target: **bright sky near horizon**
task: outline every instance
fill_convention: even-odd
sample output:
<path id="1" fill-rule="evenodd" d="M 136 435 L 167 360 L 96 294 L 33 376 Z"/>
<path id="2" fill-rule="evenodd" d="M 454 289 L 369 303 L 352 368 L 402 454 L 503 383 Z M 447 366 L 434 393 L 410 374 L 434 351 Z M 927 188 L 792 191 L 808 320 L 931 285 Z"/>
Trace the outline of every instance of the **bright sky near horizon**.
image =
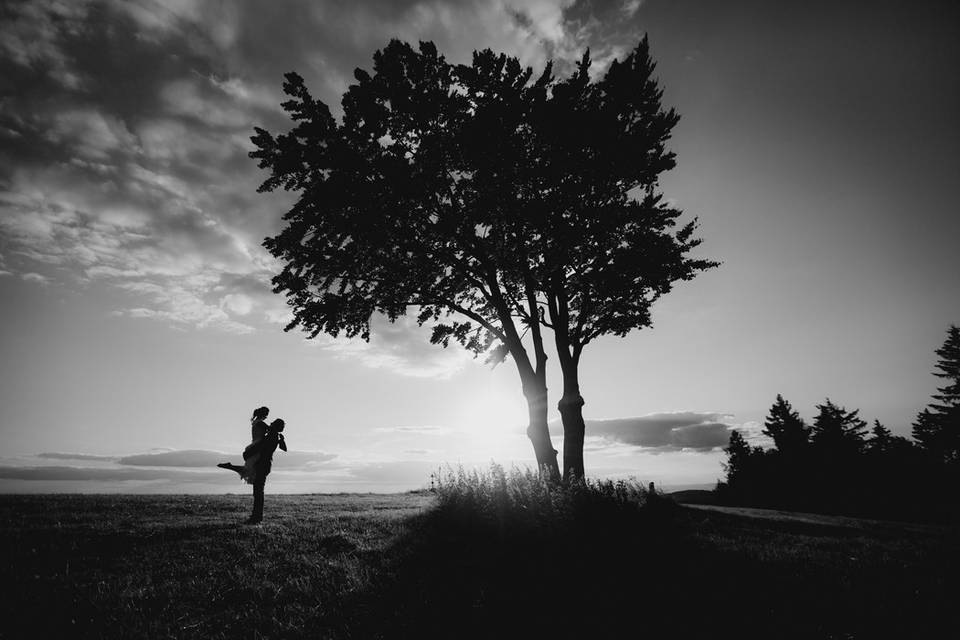
<path id="1" fill-rule="evenodd" d="M 277 266 L 259 243 L 279 229 L 291 196 L 255 193 L 264 176 L 247 156 L 253 125 L 277 132 L 290 126 L 280 107 L 282 74 L 296 70 L 336 114 L 355 67 L 371 68 L 373 52 L 391 39 L 432 40 L 450 61 L 467 62 L 473 50 L 490 46 L 540 70 L 548 58 L 571 62 L 589 46 L 598 73 L 648 33 L 666 103 L 682 115 L 671 144 L 679 164 L 663 181 L 664 194 L 701 222 L 702 252 L 724 265 L 676 288 L 655 307 L 654 328 L 589 345 L 583 359 L 588 473 L 674 485 L 709 485 L 722 476 L 720 450 L 733 427 L 754 435 L 778 392 L 808 419 L 826 396 L 904 435 L 938 383 L 930 372 L 949 323 L 960 323 L 960 223 L 954 191 L 960 175 L 960 9 L 956 2 L 806 2 L 655 0 L 426 0 L 259 3 L 43 0 L 0 5 L 0 491 L 244 492 L 236 477 L 212 466 L 242 451 L 252 408 L 265 404 L 286 421 L 291 454 L 278 453 L 267 491 L 388 491 L 422 487 L 440 463 L 530 462 L 533 453 L 524 435 L 525 406 L 512 362 L 492 370 L 457 349 L 433 347 L 413 322 L 376 323 L 370 344 L 283 333 L 285 302 L 269 290 Z"/>

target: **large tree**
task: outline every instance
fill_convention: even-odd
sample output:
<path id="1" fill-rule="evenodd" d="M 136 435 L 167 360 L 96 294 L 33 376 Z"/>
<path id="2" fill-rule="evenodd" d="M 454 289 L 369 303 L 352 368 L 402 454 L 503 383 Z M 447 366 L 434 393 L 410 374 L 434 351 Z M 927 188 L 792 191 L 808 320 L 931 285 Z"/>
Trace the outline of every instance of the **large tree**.
<path id="1" fill-rule="evenodd" d="M 559 404 L 565 427 L 564 468 L 570 476 L 582 476 L 583 421 L 576 368 L 584 345 L 603 334 L 620 335 L 649 324 L 649 305 L 675 282 L 713 264 L 684 257 L 699 241 L 692 237 L 695 221 L 673 231 L 679 211 L 663 204 L 656 190 L 656 177 L 675 163 L 663 147 L 677 116 L 662 110 L 645 39 L 624 63 L 614 63 L 600 82 L 590 82 L 588 55 L 568 81 L 557 81 L 550 65 L 537 77 L 513 58 L 487 50 L 475 53 L 471 65 L 450 66 L 430 43 L 421 43 L 418 51 L 396 40 L 374 55 L 374 75 L 361 70 L 342 100 L 344 115 L 339 123 L 324 104 L 311 96 L 299 75 L 287 74 L 285 108 L 298 125 L 279 137 L 258 128 L 252 156 L 272 172 L 260 190 L 284 189 L 300 192 L 299 200 L 285 216 L 287 227 L 264 244 L 285 266 L 273 280 L 276 292 L 286 294 L 295 317 L 287 328 L 369 339 L 371 315 L 381 313 L 393 320 L 415 308 L 419 321 L 434 324 L 432 341 L 446 346 L 453 339 L 477 354 L 489 351 L 494 362 L 509 356 L 518 368 L 530 415 L 528 431 L 539 463 L 556 478 L 558 467 L 547 429 L 546 357 L 541 326 L 553 328 L 564 378 L 564 397 Z M 525 335 L 534 349 L 532 361 L 523 344 Z"/>
<path id="2" fill-rule="evenodd" d="M 478 355 L 492 349 L 494 360 L 509 355 L 516 364 L 529 410 L 528 431 L 539 467 L 556 479 L 560 474 L 547 427 L 546 355 L 538 322 L 528 321 L 539 316 L 532 281 L 524 273 L 527 261 L 517 242 L 524 235 L 511 207 L 522 184 L 514 175 L 523 164 L 522 126 L 526 105 L 545 96 L 544 79 L 531 83 L 532 70 L 522 68 L 516 60 L 486 52 L 475 54 L 472 66 L 456 68 L 439 55 L 432 43 L 421 43 L 418 51 L 405 43 L 394 41 L 374 55 L 374 75 L 357 69 L 356 80 L 343 97 L 343 121 L 335 120 L 327 105 L 311 96 L 300 75 L 287 73 L 283 91 L 291 98 L 283 106 L 297 126 L 278 137 L 258 127 L 251 156 L 272 173 L 259 190 L 284 189 L 300 193 L 298 201 L 284 217 L 288 225 L 263 245 L 283 263 L 283 271 L 273 278 L 274 291 L 285 294 L 294 315 L 286 330 L 300 327 L 314 338 L 321 333 L 370 339 L 370 317 L 379 312 L 392 321 L 415 309 L 419 323 L 433 322 L 432 342 L 447 346 L 452 339 Z M 530 333 L 534 354 L 532 361 L 523 344 L 524 330 Z"/>
<path id="3" fill-rule="evenodd" d="M 938 359 L 934 375 L 946 381 L 945 386 L 937 388 L 938 392 L 932 396 L 934 401 L 920 413 L 913 427 L 913 436 L 923 449 L 941 461 L 946 462 L 960 460 L 960 327 L 951 325 L 944 343 L 936 352 Z"/>
<path id="4" fill-rule="evenodd" d="M 568 79 L 551 83 L 549 99 L 534 103 L 529 135 L 537 152 L 526 173 L 531 182 L 527 206 L 540 214 L 530 217 L 528 235 L 539 249 L 532 267 L 548 313 L 540 320 L 552 329 L 563 378 L 563 394 L 558 404 L 564 427 L 563 466 L 565 479 L 584 476 L 583 446 L 585 431 L 578 369 L 585 345 L 604 335 L 624 336 L 632 330 L 651 326 L 651 305 L 678 281 L 687 280 L 718 263 L 688 255 L 701 241 L 694 237 L 696 218 L 679 226 L 680 210 L 666 203 L 658 189 L 659 175 L 675 166 L 675 156 L 665 147 L 680 116 L 661 107 L 662 91 L 653 75 L 654 65 L 646 36 L 623 61 L 614 60 L 601 78 L 591 80 L 589 51 Z"/>

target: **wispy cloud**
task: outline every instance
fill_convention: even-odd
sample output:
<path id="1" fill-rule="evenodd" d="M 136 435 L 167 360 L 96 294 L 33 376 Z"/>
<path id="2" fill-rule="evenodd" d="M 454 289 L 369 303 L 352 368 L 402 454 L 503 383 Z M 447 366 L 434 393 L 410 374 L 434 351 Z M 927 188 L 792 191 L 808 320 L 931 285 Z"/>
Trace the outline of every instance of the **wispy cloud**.
<path id="1" fill-rule="evenodd" d="M 37 454 L 37 457 L 43 459 L 68 460 L 108 461 L 115 461 L 119 458 L 115 456 L 107 456 L 91 454 L 79 453 L 44 452 Z"/>
<path id="2" fill-rule="evenodd" d="M 658 413 L 637 417 L 601 420 L 586 420 L 586 435 L 592 439 L 590 444 L 594 450 L 612 446 L 627 446 L 661 450 L 682 450 L 709 451 L 726 445 L 733 427 L 728 421 L 733 417 L 727 414 L 709 412 L 678 412 L 674 413 Z M 550 424 L 552 434 L 562 435 L 562 425 L 558 420 Z"/>
<path id="3" fill-rule="evenodd" d="M 410 377 L 448 378 L 462 369 L 473 357 L 457 345 L 446 348 L 429 343 L 430 327 L 419 327 L 412 317 L 402 317 L 392 323 L 382 316 L 375 316 L 371 323 L 371 339 L 369 343 L 358 339 L 332 338 L 322 335 L 312 341 L 314 345 L 341 358 L 360 362 L 369 368 L 384 368 Z"/>
<path id="4" fill-rule="evenodd" d="M 644 0 L 625 0 L 623 3 L 621 8 L 623 13 L 628 19 L 633 17 L 641 7 L 643 4 Z"/>
<path id="5" fill-rule="evenodd" d="M 72 481 L 76 482 L 97 481 L 123 482 L 128 481 L 183 481 L 227 484 L 236 478 L 223 479 L 225 474 L 213 472 L 188 472 L 165 469 L 107 468 L 60 466 L 24 467 L 0 466 L 0 479 L 38 481 Z"/>
<path id="6" fill-rule="evenodd" d="M 437 435 L 445 434 L 451 432 L 448 427 L 428 425 L 413 425 L 411 426 L 379 427 L 374 429 L 375 432 L 380 433 L 422 434 Z"/>
<path id="7" fill-rule="evenodd" d="M 231 454 L 206 450 L 176 450 L 153 453 L 148 453 L 125 456 L 118 459 L 118 464 L 125 466 L 175 467 L 211 468 L 222 462 L 231 461 L 242 464 L 237 453 Z M 276 457 L 280 459 L 280 467 L 287 470 L 308 470 L 337 458 L 336 454 L 322 452 L 290 451 L 278 453 Z"/>
<path id="8" fill-rule="evenodd" d="M 337 3 L 290 2 L 282 9 L 259 2 L 213 3 L 182 0 L 169 4 L 143 0 L 68 3 L 44 0 L 11 4 L 0 38 L 0 73 L 21 90 L 0 103 L 0 130 L 11 149 L 0 154 L 0 235 L 6 259 L 0 270 L 36 283 L 79 288 L 107 284 L 121 294 L 113 314 L 165 323 L 177 328 L 216 330 L 241 334 L 275 327 L 290 318 L 284 304 L 270 291 L 269 280 L 278 267 L 259 243 L 280 228 L 280 215 L 292 204 L 291 195 L 255 193 L 262 176 L 247 155 L 254 124 L 280 130 L 290 125 L 280 110 L 282 74 L 293 69 L 304 75 L 315 94 L 337 110 L 355 66 L 370 66 L 372 53 L 395 36 L 412 41 L 431 38 L 451 61 L 468 62 L 473 49 L 488 47 L 519 56 L 527 64 L 542 66 L 548 58 L 571 62 L 590 44 L 601 67 L 632 38 L 604 32 L 588 4 L 571 0 L 414 0 Z M 410 322 L 378 323 L 372 342 L 319 340 L 321 348 L 369 366 L 421 377 L 447 377 L 460 369 L 468 357 L 457 349 L 444 350 L 427 344 L 424 331 Z"/>

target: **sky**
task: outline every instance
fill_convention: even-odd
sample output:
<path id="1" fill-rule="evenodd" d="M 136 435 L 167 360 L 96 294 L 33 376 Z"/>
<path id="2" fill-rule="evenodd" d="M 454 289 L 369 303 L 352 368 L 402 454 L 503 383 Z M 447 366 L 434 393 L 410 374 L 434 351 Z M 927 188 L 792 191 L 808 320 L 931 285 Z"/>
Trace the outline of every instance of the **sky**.
<path id="1" fill-rule="evenodd" d="M 0 5 L 0 492 L 246 492 L 236 476 L 213 465 L 241 457 L 253 408 L 264 404 L 285 421 L 289 453 L 277 453 L 267 492 L 400 491 L 425 486 L 439 465 L 531 464 L 532 450 L 524 435 L 525 406 L 516 372 L 509 361 L 493 369 L 457 349 L 432 346 L 416 323 L 375 320 L 371 343 L 282 332 L 289 312 L 269 284 L 279 267 L 260 242 L 279 231 L 292 194 L 255 192 L 265 176 L 247 156 L 254 126 L 282 132 L 291 125 L 281 109 L 283 73 L 296 70 L 335 114 L 356 67 L 371 69 L 373 53 L 393 39 L 433 41 L 449 61 L 466 63 L 477 48 L 506 52 L 538 70 L 551 58 L 562 68 L 589 47 L 596 75 L 648 34 L 666 104 L 682 114 L 670 144 L 679 165 L 661 181 L 665 196 L 700 223 L 701 253 L 724 264 L 678 287 L 654 306 L 654 327 L 588 345 L 581 363 L 588 475 L 633 478 L 667 488 L 708 487 L 723 476 L 721 448 L 735 428 L 762 445 L 762 420 L 779 392 L 809 421 L 826 397 L 903 435 L 936 388 L 934 351 L 960 317 L 960 221 L 954 192 L 960 173 L 960 9 L 955 2 L 692 0 L 385 0 L 270 3 L 132 0 L 112 2 L 34 0 Z M 547 379 L 554 401 L 561 386 L 556 370 Z M 555 447 L 563 443 L 554 409 Z"/>

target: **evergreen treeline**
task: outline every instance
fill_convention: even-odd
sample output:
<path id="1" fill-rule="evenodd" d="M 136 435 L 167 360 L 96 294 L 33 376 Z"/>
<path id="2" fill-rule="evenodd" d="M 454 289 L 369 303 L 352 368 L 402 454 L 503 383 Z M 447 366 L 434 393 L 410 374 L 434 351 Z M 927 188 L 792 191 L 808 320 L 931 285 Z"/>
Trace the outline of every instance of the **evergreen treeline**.
<path id="1" fill-rule="evenodd" d="M 940 520 L 960 517 L 955 496 L 960 486 L 960 328 L 951 325 L 944 345 L 936 351 L 938 358 L 934 375 L 947 381 L 913 423 L 912 440 L 894 434 L 877 420 L 870 427 L 857 410 L 848 410 L 828 399 L 816 407 L 818 412 L 809 426 L 780 394 L 765 419 L 763 433 L 774 441 L 773 449 L 749 445 L 739 431 L 732 432 L 726 451 L 726 481 L 718 483 L 717 494 L 723 503 L 877 517 Z"/>

